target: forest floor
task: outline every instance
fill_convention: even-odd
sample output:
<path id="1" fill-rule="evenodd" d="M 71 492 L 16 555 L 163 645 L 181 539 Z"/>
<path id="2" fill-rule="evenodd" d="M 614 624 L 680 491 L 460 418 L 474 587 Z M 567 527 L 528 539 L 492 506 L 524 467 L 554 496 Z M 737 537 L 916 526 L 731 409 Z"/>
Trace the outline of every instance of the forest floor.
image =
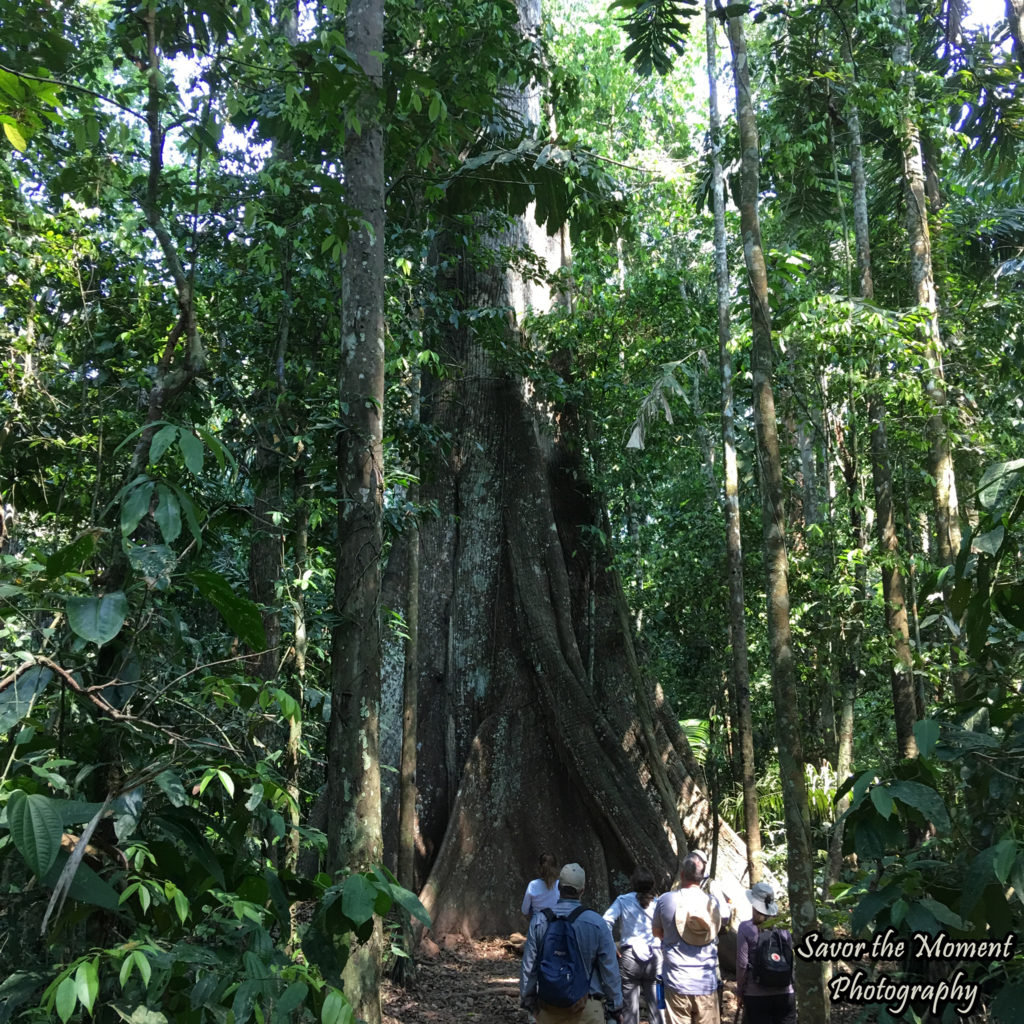
<path id="1" fill-rule="evenodd" d="M 518 990 L 521 959 L 517 943 L 510 939 L 497 938 L 472 941 L 460 937 L 444 936 L 442 947 L 416 958 L 416 977 L 407 988 L 386 980 L 382 994 L 384 1011 L 383 1024 L 463 1024 L 466 1020 L 484 1024 L 527 1024 L 527 1015 L 519 1006 Z M 735 982 L 726 981 L 723 1023 L 732 1024 L 736 1015 Z M 648 1021 L 642 1012 L 641 1021 Z"/>

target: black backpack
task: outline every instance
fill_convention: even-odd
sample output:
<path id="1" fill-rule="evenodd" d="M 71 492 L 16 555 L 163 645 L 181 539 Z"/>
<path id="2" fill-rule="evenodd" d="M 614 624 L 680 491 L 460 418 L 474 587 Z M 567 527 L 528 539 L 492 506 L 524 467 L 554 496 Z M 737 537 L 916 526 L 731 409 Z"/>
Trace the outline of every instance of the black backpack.
<path id="1" fill-rule="evenodd" d="M 576 908 L 567 916 L 556 915 L 547 907 L 543 912 L 548 922 L 548 926 L 543 938 L 538 958 L 538 996 L 541 1001 L 555 1007 L 570 1008 L 581 1008 L 589 994 L 589 974 L 583 961 L 573 924 L 585 908 L 581 906 Z"/>
<path id="2" fill-rule="evenodd" d="M 751 964 L 753 980 L 763 988 L 786 988 L 791 984 L 793 968 L 793 948 L 790 935 L 778 927 L 759 931 L 756 949 Z"/>

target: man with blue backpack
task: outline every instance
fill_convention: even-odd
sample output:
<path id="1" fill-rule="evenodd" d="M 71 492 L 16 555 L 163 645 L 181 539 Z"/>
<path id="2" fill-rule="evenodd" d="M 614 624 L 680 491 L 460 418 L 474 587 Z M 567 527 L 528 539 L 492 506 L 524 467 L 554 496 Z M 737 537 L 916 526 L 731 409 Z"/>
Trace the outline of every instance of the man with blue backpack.
<path id="1" fill-rule="evenodd" d="M 585 871 L 578 863 L 564 865 L 559 876 L 559 899 L 554 909 L 546 909 L 531 920 L 523 955 L 520 985 L 521 1005 L 536 1017 L 538 1024 L 604 1024 L 606 1013 L 619 1022 L 623 1006 L 617 954 L 611 933 L 599 913 L 581 906 L 580 901 L 585 885 Z"/>

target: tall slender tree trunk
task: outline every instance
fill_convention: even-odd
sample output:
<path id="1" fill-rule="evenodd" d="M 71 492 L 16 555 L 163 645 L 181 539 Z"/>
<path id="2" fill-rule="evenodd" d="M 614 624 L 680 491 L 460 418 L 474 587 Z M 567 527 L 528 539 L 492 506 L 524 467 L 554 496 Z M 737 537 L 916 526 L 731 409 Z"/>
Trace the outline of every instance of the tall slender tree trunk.
<path id="1" fill-rule="evenodd" d="M 338 530 L 331 660 L 331 714 L 328 732 L 328 866 L 336 874 L 346 868 L 363 871 L 382 860 L 382 840 L 379 735 L 381 684 L 380 570 L 383 495 L 382 416 L 384 397 L 384 179 L 383 132 L 380 117 L 384 13 L 383 0 L 350 0 L 345 17 L 347 47 L 367 75 L 368 87 L 358 106 L 362 130 L 345 134 L 344 165 L 347 201 L 365 222 L 350 234 L 342 268 L 340 399 L 340 427 L 337 437 L 337 486 Z M 379 1024 L 382 929 L 378 918 L 372 938 L 352 950 L 344 971 L 345 991 L 358 1017 Z"/>
<path id="2" fill-rule="evenodd" d="M 752 321 L 752 362 L 754 417 L 759 470 L 767 579 L 768 625 L 778 747 L 785 811 L 790 902 L 794 929 L 799 936 L 817 929 L 810 823 L 806 789 L 791 630 L 782 470 L 772 380 L 773 357 L 767 275 L 762 245 L 758 209 L 759 187 L 759 142 L 751 94 L 747 49 L 741 18 L 732 16 L 728 21 L 741 151 L 741 224 Z M 822 965 L 797 959 L 795 984 L 801 1013 L 809 1020 L 827 1024 L 829 1016 Z"/>
<path id="3" fill-rule="evenodd" d="M 940 565 L 951 565 L 959 551 L 961 540 L 956 483 L 945 413 L 947 404 L 942 357 L 942 344 L 933 269 L 921 139 L 914 113 L 915 101 L 908 34 L 910 27 L 905 0 L 891 0 L 891 12 L 896 35 L 893 51 L 893 60 L 900 78 L 903 115 L 900 142 L 902 150 L 906 219 L 910 245 L 911 277 L 917 304 L 927 312 L 927 319 L 923 326 L 926 364 L 925 390 L 931 408 L 926 427 L 929 444 L 929 471 L 935 482 L 934 507 L 936 524 L 937 558 Z"/>
<path id="4" fill-rule="evenodd" d="M 745 611 L 745 603 L 733 385 L 733 368 L 730 349 L 730 284 L 725 213 L 724 175 L 721 160 L 721 123 L 718 102 L 717 25 L 711 0 L 706 0 L 705 9 L 711 150 L 717 314 L 721 384 L 721 423 L 725 480 L 724 485 L 731 658 L 730 675 L 735 698 L 749 879 L 751 884 L 760 880 L 762 855 L 756 782 Z"/>
<path id="5" fill-rule="evenodd" d="M 870 451 L 878 538 L 883 557 L 882 576 L 886 620 L 896 660 L 891 670 L 891 684 L 897 733 L 897 748 L 901 758 L 917 754 L 912 728 L 917 714 L 904 581 L 899 562 L 899 545 L 895 522 L 892 473 L 888 447 L 884 397 L 877 391 L 882 382 L 877 378 L 869 396 L 868 407 L 871 432 Z M 855 103 L 847 105 L 846 117 L 849 128 L 857 274 L 860 297 L 870 302 L 874 297 L 867 201 L 867 187 L 859 113 Z M 843 55 L 852 75 L 855 66 L 849 44 L 844 38 Z M 885 377 L 884 369 L 876 377 Z"/>
<path id="6" fill-rule="evenodd" d="M 419 668 L 418 643 L 419 631 L 420 531 L 414 514 L 407 529 L 405 628 L 402 733 L 400 766 L 399 823 L 397 876 L 400 883 L 411 890 L 414 886 L 416 818 L 417 712 Z M 418 368 L 414 371 L 412 421 L 418 426 L 420 418 L 420 372 Z M 419 495 L 418 483 L 412 483 L 409 489 L 409 501 L 414 505 Z M 411 469 L 415 478 L 419 473 L 418 455 Z"/>

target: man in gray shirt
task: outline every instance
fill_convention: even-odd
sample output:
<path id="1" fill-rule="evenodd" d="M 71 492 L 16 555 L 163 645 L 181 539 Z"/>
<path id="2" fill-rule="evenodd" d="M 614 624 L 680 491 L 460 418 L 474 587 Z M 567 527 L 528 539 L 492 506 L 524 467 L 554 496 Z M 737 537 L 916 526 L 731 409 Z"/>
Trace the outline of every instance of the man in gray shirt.
<path id="1" fill-rule="evenodd" d="M 606 1003 L 610 1016 L 617 1021 L 621 1018 L 623 1004 L 617 954 L 612 935 L 601 916 L 592 910 L 584 909 L 571 924 L 584 966 L 589 972 L 589 991 L 583 1001 L 582 1012 L 575 1007 L 561 1007 L 548 1004 L 541 1000 L 538 992 L 539 966 L 549 922 L 544 914 L 535 915 L 530 925 L 523 955 L 520 985 L 521 1005 L 536 1016 L 538 1024 L 604 1024 Z M 567 917 L 578 908 L 585 884 L 585 871 L 579 864 L 574 863 L 563 866 L 559 878 L 560 897 L 553 911 L 557 917 Z"/>

